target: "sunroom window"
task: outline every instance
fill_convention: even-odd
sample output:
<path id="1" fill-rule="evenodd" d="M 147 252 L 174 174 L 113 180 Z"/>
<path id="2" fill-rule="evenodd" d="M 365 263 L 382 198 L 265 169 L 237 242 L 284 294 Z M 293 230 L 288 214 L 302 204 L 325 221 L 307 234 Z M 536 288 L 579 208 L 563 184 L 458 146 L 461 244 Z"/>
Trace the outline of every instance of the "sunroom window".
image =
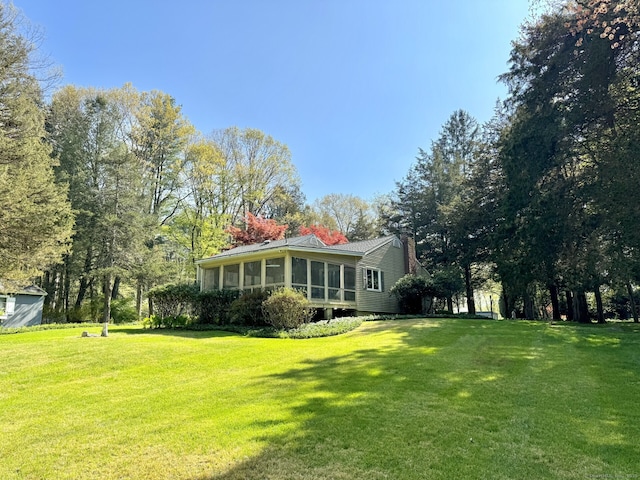
<path id="1" fill-rule="evenodd" d="M 305 293 L 306 295 L 307 289 L 307 260 L 303 258 L 292 257 L 292 287 Z"/>
<path id="2" fill-rule="evenodd" d="M 274 259 L 267 259 L 265 265 L 266 265 L 265 284 L 267 286 L 278 286 L 284 284 L 284 266 L 285 258 L 276 258 Z M 306 272 L 306 265 L 305 267 L 305 274 Z"/>
<path id="3" fill-rule="evenodd" d="M 324 272 L 325 266 L 324 262 L 311 261 L 311 299 L 325 299 L 325 285 Z"/>
<path id="4" fill-rule="evenodd" d="M 223 267 L 223 289 L 235 289 L 239 288 L 239 280 L 240 264 L 234 264 L 232 265 L 227 265 Z"/>
<path id="5" fill-rule="evenodd" d="M 246 262 L 244 265 L 244 290 L 250 291 L 257 288 L 261 288 L 261 261 L 256 261 L 252 262 Z"/>
<path id="6" fill-rule="evenodd" d="M 356 277 L 356 270 L 354 267 L 344 266 L 344 301 L 355 301 Z"/>
<path id="7" fill-rule="evenodd" d="M 219 289 L 219 275 L 220 267 L 216 267 L 210 268 L 203 269 L 203 290 L 215 290 Z"/>
<path id="8" fill-rule="evenodd" d="M 341 270 L 340 265 L 330 264 L 327 265 L 328 275 L 328 300 L 340 300 L 340 282 Z"/>

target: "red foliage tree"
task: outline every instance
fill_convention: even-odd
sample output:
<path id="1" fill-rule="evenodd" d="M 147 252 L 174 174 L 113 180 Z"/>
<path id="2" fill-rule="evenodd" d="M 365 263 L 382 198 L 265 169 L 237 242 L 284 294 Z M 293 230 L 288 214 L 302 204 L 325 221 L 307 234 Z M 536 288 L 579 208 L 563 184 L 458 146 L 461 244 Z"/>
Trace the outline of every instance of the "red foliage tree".
<path id="1" fill-rule="evenodd" d="M 321 225 L 312 225 L 308 227 L 304 226 L 300 227 L 299 231 L 301 235 L 313 234 L 323 242 L 327 245 L 335 245 L 348 243 L 348 239 L 344 235 L 338 231 L 333 231 L 328 228 Z"/>
<path id="2" fill-rule="evenodd" d="M 279 240 L 284 238 L 288 225 L 279 225 L 275 220 L 258 217 L 249 212 L 246 217 L 246 228 L 242 229 L 234 226 L 228 226 L 226 230 L 233 238 L 233 246 L 247 245 L 261 243 L 267 240 Z"/>

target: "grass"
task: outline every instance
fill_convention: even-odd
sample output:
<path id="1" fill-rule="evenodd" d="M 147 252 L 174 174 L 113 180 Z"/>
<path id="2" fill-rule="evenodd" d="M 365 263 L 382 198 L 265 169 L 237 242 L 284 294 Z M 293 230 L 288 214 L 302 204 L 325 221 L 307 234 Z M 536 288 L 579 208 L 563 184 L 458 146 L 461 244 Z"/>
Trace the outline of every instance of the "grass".
<path id="1" fill-rule="evenodd" d="M 170 479 L 219 480 L 246 479 L 361 479 L 538 478 L 640 478 L 640 327 L 630 324 L 587 326 L 530 322 L 434 319 L 367 322 L 346 335 L 305 340 L 252 338 L 227 332 L 151 331 L 135 327 L 111 327 L 109 338 L 82 338 L 78 329 L 38 331 L 0 337 L 0 479 Z"/>

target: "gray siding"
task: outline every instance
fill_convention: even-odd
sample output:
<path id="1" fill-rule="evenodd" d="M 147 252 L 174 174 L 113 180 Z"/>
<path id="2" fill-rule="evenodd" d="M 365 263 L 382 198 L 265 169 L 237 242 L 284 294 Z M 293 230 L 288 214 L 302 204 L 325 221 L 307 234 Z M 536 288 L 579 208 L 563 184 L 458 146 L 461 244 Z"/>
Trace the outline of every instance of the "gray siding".
<path id="1" fill-rule="evenodd" d="M 42 311 L 45 297 L 36 295 L 26 295 L 18 294 L 16 297 L 15 310 L 13 314 L 8 316 L 8 318 L 2 321 L 2 327 L 20 327 L 38 325 L 42 323 Z"/>
<path id="2" fill-rule="evenodd" d="M 398 313 L 399 311 L 397 300 L 389 294 L 389 290 L 399 279 L 405 275 L 404 268 L 404 249 L 393 246 L 393 242 L 389 242 L 366 255 L 358 262 L 356 271 L 357 279 L 356 302 L 359 313 Z M 382 292 L 366 290 L 366 281 L 362 271 L 367 268 L 378 269 L 383 272 Z"/>

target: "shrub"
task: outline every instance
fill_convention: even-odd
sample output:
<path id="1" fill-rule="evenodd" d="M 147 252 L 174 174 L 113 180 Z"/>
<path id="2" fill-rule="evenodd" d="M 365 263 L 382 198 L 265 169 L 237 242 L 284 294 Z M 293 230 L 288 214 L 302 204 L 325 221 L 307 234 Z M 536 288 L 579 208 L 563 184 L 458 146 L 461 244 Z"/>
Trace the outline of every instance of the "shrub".
<path id="1" fill-rule="evenodd" d="M 50 306 L 46 305 L 43 307 L 42 322 L 44 324 L 57 323 L 61 324 L 62 323 L 66 323 L 67 320 L 65 312 L 62 310 L 52 309 Z"/>
<path id="2" fill-rule="evenodd" d="M 232 303 L 240 296 L 241 292 L 237 290 L 213 290 L 200 292 L 197 296 L 196 301 L 196 313 L 198 316 L 198 323 L 208 325 L 227 325 L 231 323 L 230 311 Z"/>
<path id="3" fill-rule="evenodd" d="M 111 303 L 111 317 L 115 324 L 130 323 L 134 322 L 138 320 L 137 312 L 132 300 L 123 298 L 114 300 Z"/>
<path id="4" fill-rule="evenodd" d="M 241 295 L 231 303 L 229 313 L 231 322 L 235 324 L 250 326 L 266 326 L 268 325 L 264 317 L 262 306 L 263 302 L 269 297 L 269 292 L 260 290 L 250 292 L 246 292 Z"/>
<path id="5" fill-rule="evenodd" d="M 185 328 L 193 325 L 193 319 L 188 315 L 169 316 L 163 317 L 156 315 L 152 315 L 149 317 L 145 317 L 142 321 L 143 328 Z"/>
<path id="6" fill-rule="evenodd" d="M 199 291 L 199 286 L 192 284 L 170 284 L 165 286 L 155 287 L 149 291 L 148 296 L 152 301 L 153 309 L 153 313 L 161 318 L 172 316 L 176 317 L 184 314 L 191 315 L 196 308 L 196 301 Z"/>
<path id="7" fill-rule="evenodd" d="M 423 312 L 423 300 L 429 297 L 433 297 L 434 289 L 431 280 L 427 277 L 408 274 L 398 280 L 389 292 L 396 297 L 398 301 L 400 309 L 403 313 L 412 314 L 418 314 Z"/>
<path id="8" fill-rule="evenodd" d="M 303 294 L 295 290 L 288 288 L 282 288 L 273 292 L 263 303 L 263 310 L 266 321 L 271 325 L 279 329 L 289 329 L 296 328 L 310 320 L 313 314 L 313 309 L 311 308 L 307 299 Z"/>
<path id="9" fill-rule="evenodd" d="M 283 332 L 280 336 L 285 338 L 302 339 L 322 337 L 337 335 L 349 332 L 360 326 L 363 322 L 363 317 L 347 317 L 335 319 L 330 321 L 321 321 L 313 323 L 304 324 L 294 329 Z"/>

